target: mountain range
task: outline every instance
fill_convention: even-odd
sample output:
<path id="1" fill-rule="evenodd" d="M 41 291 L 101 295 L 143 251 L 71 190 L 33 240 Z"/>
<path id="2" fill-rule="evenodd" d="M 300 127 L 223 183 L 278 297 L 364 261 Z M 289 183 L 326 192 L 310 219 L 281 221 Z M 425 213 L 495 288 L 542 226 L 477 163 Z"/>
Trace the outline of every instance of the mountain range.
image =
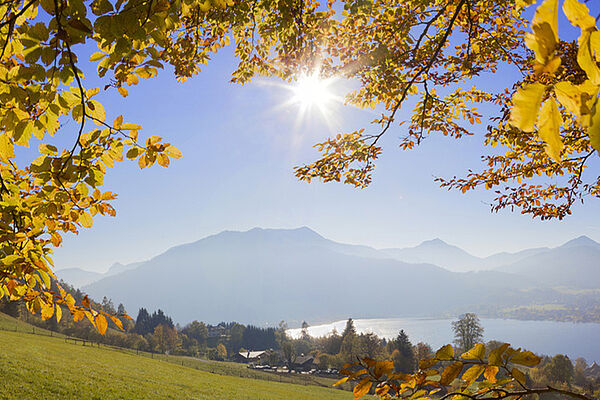
<path id="1" fill-rule="evenodd" d="M 74 279 L 89 279 L 82 289 L 94 298 L 110 297 L 117 304 L 122 302 L 133 315 L 140 306 L 150 309 L 161 308 L 177 321 L 184 323 L 195 319 L 214 322 L 235 320 L 246 323 L 311 320 L 324 321 L 349 317 L 393 317 L 453 315 L 467 311 L 483 311 L 524 305 L 570 301 L 573 295 L 565 293 L 565 286 L 576 292 L 585 289 L 600 289 L 600 244 L 584 236 L 556 248 L 529 249 L 516 253 L 501 253 L 485 258 L 476 257 L 457 247 L 435 239 L 411 248 L 378 250 L 367 246 L 342 244 L 325 238 L 307 227 L 295 229 L 253 229 L 246 232 L 227 231 L 190 243 L 174 247 L 148 261 L 125 265 L 116 264 L 103 274 L 84 274 L 71 269 L 56 271 L 59 277 L 74 284 Z"/>

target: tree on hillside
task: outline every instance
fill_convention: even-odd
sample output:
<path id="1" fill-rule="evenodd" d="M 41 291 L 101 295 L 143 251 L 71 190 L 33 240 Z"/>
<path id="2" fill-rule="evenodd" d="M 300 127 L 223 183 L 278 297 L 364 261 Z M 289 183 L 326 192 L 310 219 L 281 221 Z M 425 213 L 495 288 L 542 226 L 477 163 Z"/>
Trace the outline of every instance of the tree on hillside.
<path id="1" fill-rule="evenodd" d="M 288 372 L 291 373 L 292 367 L 296 359 L 297 355 L 293 346 L 292 342 L 288 341 L 287 341 L 283 343 L 282 348 L 284 359 L 288 368 Z"/>
<path id="2" fill-rule="evenodd" d="M 308 332 L 309 324 L 305 321 L 303 321 L 301 327 L 301 339 L 304 340 L 310 340 L 310 336 Z"/>
<path id="3" fill-rule="evenodd" d="M 153 333 L 153 338 L 156 343 L 156 350 L 163 354 L 172 352 L 175 348 L 177 344 L 178 339 L 177 332 L 174 327 L 172 327 L 163 324 L 159 324 L 154 328 Z"/>
<path id="4" fill-rule="evenodd" d="M 206 345 L 206 341 L 208 337 L 208 329 L 205 322 L 194 321 L 182 328 L 182 332 L 190 338 L 192 338 L 197 341 L 198 345 L 203 349 Z"/>
<path id="5" fill-rule="evenodd" d="M 568 356 L 558 354 L 553 357 L 551 361 L 544 366 L 542 371 L 546 377 L 550 382 L 557 383 L 571 383 L 574 377 L 574 367 Z"/>
<path id="6" fill-rule="evenodd" d="M 483 334 L 484 330 L 480 323 L 479 319 L 475 313 L 467 313 L 462 315 L 459 320 L 452 322 L 452 326 L 455 336 L 455 345 L 460 349 L 465 351 L 472 348 L 483 340 Z"/>
<path id="7" fill-rule="evenodd" d="M 401 329 L 397 337 L 388 343 L 388 350 L 392 355 L 395 370 L 402 373 L 413 373 L 418 365 L 413 346 L 404 330 Z"/>
<path id="8" fill-rule="evenodd" d="M 331 354 L 339 354 L 341 345 L 342 341 L 342 337 L 339 334 L 335 328 L 334 328 L 329 336 L 325 338 L 324 349 L 326 353 Z"/>
<path id="9" fill-rule="evenodd" d="M 225 345 L 221 343 L 221 344 L 218 345 L 216 349 L 217 350 L 217 354 L 218 360 L 226 360 L 227 358 L 227 351 Z"/>
<path id="10" fill-rule="evenodd" d="M 353 318 L 349 318 L 346 323 L 345 327 L 342 333 L 342 340 L 346 338 L 347 336 L 352 335 L 352 336 L 356 335 L 356 330 L 354 326 L 354 321 L 351 319 Z"/>
<path id="11" fill-rule="evenodd" d="M 431 358 L 432 354 L 433 354 L 433 350 L 430 345 L 422 342 L 419 342 L 415 347 L 415 353 L 417 360 L 417 366 L 419 361 L 426 359 Z"/>
<path id="12" fill-rule="evenodd" d="M 134 327 L 135 332 L 141 335 L 144 335 L 153 331 L 154 327 L 151 326 L 151 316 L 145 308 L 140 308 L 136 319 L 135 328 Z"/>

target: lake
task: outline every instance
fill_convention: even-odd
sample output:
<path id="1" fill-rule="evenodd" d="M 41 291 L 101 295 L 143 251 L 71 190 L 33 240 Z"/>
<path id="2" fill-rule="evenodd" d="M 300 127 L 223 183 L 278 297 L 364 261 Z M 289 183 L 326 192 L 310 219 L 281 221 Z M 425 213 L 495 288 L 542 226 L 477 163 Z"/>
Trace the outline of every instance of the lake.
<path id="1" fill-rule="evenodd" d="M 516 347 L 521 347 L 539 354 L 554 355 L 559 353 L 568 355 L 573 361 L 578 357 L 584 357 L 590 364 L 595 361 L 600 363 L 600 323 L 579 323 L 548 321 L 529 321 L 502 319 L 481 319 L 485 341 L 494 340 L 511 343 Z M 434 350 L 452 341 L 454 337 L 451 326 L 452 319 L 400 318 L 390 318 L 386 319 L 354 319 L 354 325 L 358 333 L 374 333 L 380 337 L 391 338 L 395 337 L 400 329 L 404 329 L 413 344 L 424 342 L 430 344 Z M 335 328 L 341 335 L 347 320 L 336 321 L 336 322 L 308 327 L 309 334 L 316 337 L 327 335 Z M 298 337 L 301 329 L 288 329 L 288 334 L 293 337 Z"/>

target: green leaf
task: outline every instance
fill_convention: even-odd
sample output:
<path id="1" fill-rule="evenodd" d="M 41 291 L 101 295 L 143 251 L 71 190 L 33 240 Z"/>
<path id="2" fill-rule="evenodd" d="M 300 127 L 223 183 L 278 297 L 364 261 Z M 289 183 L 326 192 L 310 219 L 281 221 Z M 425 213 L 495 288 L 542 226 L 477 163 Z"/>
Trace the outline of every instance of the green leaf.
<path id="1" fill-rule="evenodd" d="M 535 129 L 535 123 L 537 120 L 537 115 L 545 92 L 546 86 L 538 82 L 530 84 L 527 84 L 520 88 L 515 94 L 512 99 L 513 105 L 509 121 L 511 125 L 525 132 L 533 132 Z"/>
<path id="2" fill-rule="evenodd" d="M 561 162 L 561 152 L 564 146 L 560 134 L 560 128 L 563 122 L 562 117 L 558 109 L 555 97 L 545 102 L 540 111 L 538 124 L 539 128 L 538 133 L 540 137 L 546 144 L 545 150 L 548 156 L 557 162 Z"/>

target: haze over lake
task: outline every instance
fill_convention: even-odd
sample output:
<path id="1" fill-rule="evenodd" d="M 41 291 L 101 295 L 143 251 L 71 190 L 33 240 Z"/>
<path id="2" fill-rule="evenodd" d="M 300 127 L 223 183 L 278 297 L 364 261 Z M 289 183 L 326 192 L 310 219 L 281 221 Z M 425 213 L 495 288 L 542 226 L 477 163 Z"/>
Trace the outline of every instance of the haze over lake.
<path id="1" fill-rule="evenodd" d="M 554 355 L 559 353 L 568 355 L 573 361 L 578 357 L 584 357 L 590 364 L 595 361 L 600 363 L 600 323 L 579 323 L 548 321 L 530 321 L 499 319 L 488 319 L 482 318 L 481 322 L 484 328 L 484 341 L 495 340 L 511 343 L 539 354 Z M 445 344 L 452 342 L 454 336 L 451 326 L 452 319 L 398 318 L 389 318 L 385 319 L 354 319 L 354 325 L 358 333 L 374 333 L 380 337 L 391 338 L 395 337 L 401 328 L 407 333 L 412 343 L 424 342 L 430 344 L 434 350 Z M 346 319 L 331 323 L 312 326 L 308 329 L 310 335 L 315 337 L 328 335 L 334 328 L 341 334 L 346 324 Z M 300 329 L 288 329 L 288 334 L 293 337 L 299 337 Z"/>

